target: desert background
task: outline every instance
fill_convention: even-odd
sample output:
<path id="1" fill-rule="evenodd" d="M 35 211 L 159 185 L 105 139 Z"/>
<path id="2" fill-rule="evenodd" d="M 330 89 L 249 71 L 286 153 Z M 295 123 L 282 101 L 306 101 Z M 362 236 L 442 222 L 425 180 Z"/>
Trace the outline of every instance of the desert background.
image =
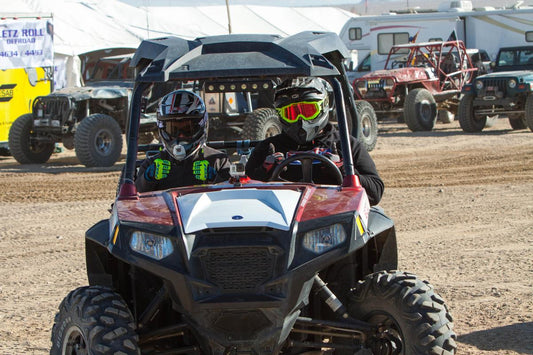
<path id="1" fill-rule="evenodd" d="M 392 122 L 381 122 L 377 146 L 371 153 L 386 186 L 381 205 L 396 224 L 399 247 L 400 269 L 412 272 L 431 282 L 447 302 L 454 317 L 458 343 L 458 355 L 533 354 L 533 132 L 526 130 L 512 130 L 506 119 L 500 119 L 495 125 L 478 134 L 464 134 L 457 123 L 437 124 L 435 131 L 412 133 L 404 125 Z M 78 162 L 72 150 L 52 155 L 48 163 L 40 165 L 20 165 L 11 157 L 0 157 L 0 354 L 49 354 L 51 328 L 58 305 L 70 290 L 87 284 L 84 255 L 84 232 L 95 223 L 108 217 L 124 157 L 111 168 L 86 168 Z"/>

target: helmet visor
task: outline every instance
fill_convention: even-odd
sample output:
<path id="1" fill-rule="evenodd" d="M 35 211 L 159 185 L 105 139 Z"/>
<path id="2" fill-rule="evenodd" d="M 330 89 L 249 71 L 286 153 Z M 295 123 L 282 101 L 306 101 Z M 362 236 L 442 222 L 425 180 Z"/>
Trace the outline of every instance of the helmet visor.
<path id="1" fill-rule="evenodd" d="M 283 120 L 289 123 L 296 123 L 299 119 L 306 120 L 313 120 L 321 113 L 322 109 L 322 104 L 325 100 L 320 100 L 322 101 L 302 102 L 292 103 L 277 109 L 280 116 Z"/>
<path id="2" fill-rule="evenodd" d="M 188 117 L 186 118 L 182 118 L 178 120 L 170 120 L 164 121 L 163 131 L 167 134 L 169 139 L 178 139 L 179 141 L 192 139 L 199 130 L 201 130 L 200 124 L 199 124 L 202 118 L 196 117 Z"/>

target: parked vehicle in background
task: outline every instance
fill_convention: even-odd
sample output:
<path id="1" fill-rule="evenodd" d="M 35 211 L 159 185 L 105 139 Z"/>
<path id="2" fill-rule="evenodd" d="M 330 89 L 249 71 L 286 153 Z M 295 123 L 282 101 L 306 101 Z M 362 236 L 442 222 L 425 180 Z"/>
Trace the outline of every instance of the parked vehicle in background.
<path id="1" fill-rule="evenodd" d="M 357 99 L 368 101 L 374 108 L 379 120 L 387 116 L 394 115 L 405 122 L 412 131 L 428 131 L 433 129 L 438 115 L 442 122 L 450 122 L 455 114 L 462 87 L 471 80 L 476 70 L 472 65 L 462 41 L 449 41 L 445 42 L 435 42 L 415 43 L 392 46 L 384 69 L 375 71 L 354 80 L 353 85 Z"/>
<path id="2" fill-rule="evenodd" d="M 56 143 L 62 143 L 66 149 L 75 149 L 79 161 L 87 167 L 99 167 L 112 166 L 119 158 L 123 147 L 122 134 L 126 132 L 128 107 L 134 80 L 134 68 L 129 66 L 133 49 L 130 49 L 130 53 L 100 58 L 93 63 L 88 65 L 84 75 L 88 74 L 84 87 L 67 87 L 45 96 L 38 96 L 33 103 L 31 113 L 22 115 L 15 120 L 9 132 L 9 145 L 12 156 L 21 164 L 44 163 L 50 158 Z M 157 94 L 149 100 L 140 128 L 144 140 L 148 142 L 154 139 L 156 128 L 155 115 L 147 114 L 151 110 L 155 113 L 155 105 L 149 105 L 157 100 Z"/>
<path id="3" fill-rule="evenodd" d="M 533 132 L 533 45 L 531 46 L 509 47 L 501 48 L 494 63 L 492 73 L 477 77 L 474 82 L 463 87 L 463 94 L 459 106 L 459 122 L 464 132 L 479 132 L 483 130 L 487 120 L 502 117 L 507 117 L 512 129 L 523 129 L 529 127 Z"/>

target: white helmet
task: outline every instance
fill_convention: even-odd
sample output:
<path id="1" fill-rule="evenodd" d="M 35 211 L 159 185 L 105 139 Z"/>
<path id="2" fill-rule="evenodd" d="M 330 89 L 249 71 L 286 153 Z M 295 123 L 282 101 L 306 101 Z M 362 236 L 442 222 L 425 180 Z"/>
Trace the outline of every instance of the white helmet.
<path id="1" fill-rule="evenodd" d="M 166 95 L 160 100 L 157 115 L 157 121 L 160 137 L 167 152 L 178 161 L 184 160 L 194 154 L 205 142 L 207 138 L 208 120 L 208 114 L 203 100 L 196 94 L 190 91 L 184 90 L 176 90 Z"/>

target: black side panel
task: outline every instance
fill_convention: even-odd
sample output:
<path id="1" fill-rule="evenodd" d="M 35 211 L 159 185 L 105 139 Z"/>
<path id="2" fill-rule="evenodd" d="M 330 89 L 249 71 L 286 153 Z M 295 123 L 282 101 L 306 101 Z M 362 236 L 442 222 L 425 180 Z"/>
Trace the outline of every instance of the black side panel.
<path id="1" fill-rule="evenodd" d="M 86 266 L 89 285 L 98 285 L 113 288 L 113 278 L 111 274 L 107 273 L 107 265 L 110 255 L 107 249 L 91 240 L 86 239 Z"/>
<path id="2" fill-rule="evenodd" d="M 112 287 L 112 276 L 106 272 L 106 267 L 109 257 L 109 253 L 107 249 L 107 245 L 109 242 L 109 220 L 102 220 L 93 226 L 87 231 L 85 240 L 86 242 L 86 265 L 88 280 L 90 285 L 96 285 Z"/>
<path id="3" fill-rule="evenodd" d="M 383 209 L 379 206 L 375 206 L 370 209 L 368 227 L 372 236 L 379 234 L 385 230 L 392 228 L 394 228 L 394 223 L 390 218 L 386 216 Z"/>
<path id="4" fill-rule="evenodd" d="M 91 227 L 86 233 L 86 238 L 95 242 L 102 245 L 102 246 L 107 247 L 109 240 L 109 220 L 105 219 L 100 221 Z"/>
<path id="5" fill-rule="evenodd" d="M 374 271 L 387 270 L 396 270 L 398 266 L 398 262 L 397 245 L 395 229 L 393 221 L 385 215 L 383 209 L 379 207 L 372 207 L 369 216 L 369 229 L 379 253 L 379 258 L 377 262 L 374 266 Z"/>

